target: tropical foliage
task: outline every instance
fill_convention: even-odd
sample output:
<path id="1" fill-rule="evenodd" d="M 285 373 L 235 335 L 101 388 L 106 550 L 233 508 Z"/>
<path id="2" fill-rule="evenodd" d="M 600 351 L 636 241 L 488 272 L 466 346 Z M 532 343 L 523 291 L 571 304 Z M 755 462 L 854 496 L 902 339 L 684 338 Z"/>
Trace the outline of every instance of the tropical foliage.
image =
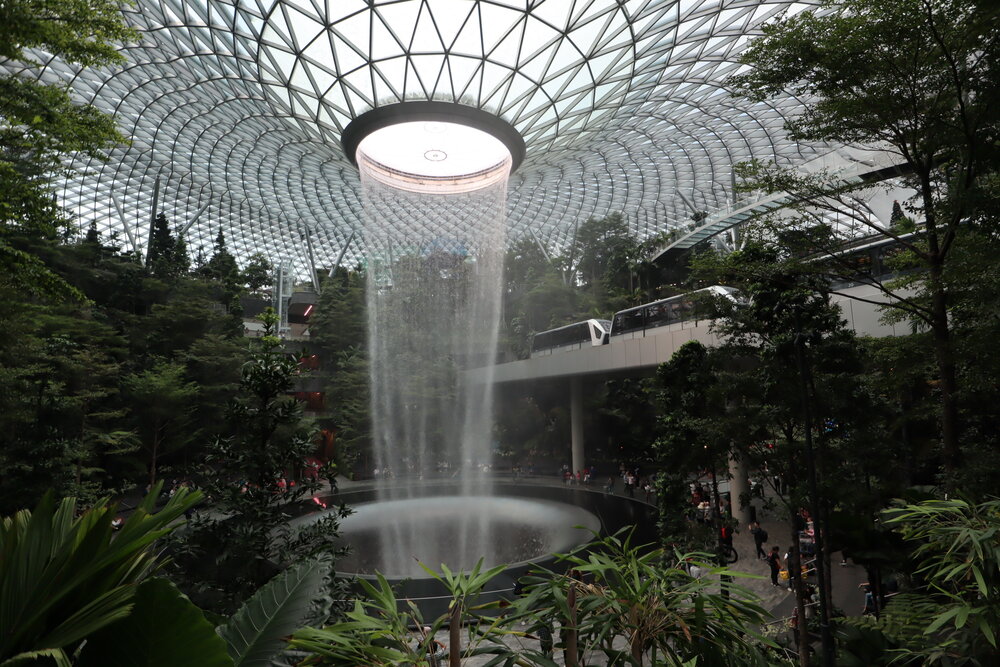
<path id="1" fill-rule="evenodd" d="M 57 502 L 51 493 L 45 495 L 33 511 L 22 510 L 4 519 L 0 533 L 0 627 L 4 628 L 0 642 L 0 664 L 13 664 L 45 655 L 64 665 L 90 635 L 128 616 L 135 605 L 140 584 L 162 567 L 162 560 L 154 548 L 156 541 L 169 533 L 177 520 L 201 498 L 200 492 L 179 491 L 158 513 L 154 508 L 161 489 L 157 485 L 116 532 L 113 525 L 119 511 L 115 505 L 104 503 L 78 515 L 76 500 L 70 497 Z"/>
<path id="2" fill-rule="evenodd" d="M 994 665 L 1000 657 L 997 634 L 1000 629 L 1000 553 L 997 537 L 1000 532 L 1000 501 L 992 500 L 977 504 L 959 499 L 931 500 L 888 509 L 883 514 L 884 522 L 913 546 L 914 567 L 908 589 L 893 597 L 879 618 L 868 617 L 852 623 L 857 629 L 868 632 L 865 645 L 882 646 L 887 662 L 894 659 L 896 664 L 952 665 Z"/>
<path id="3" fill-rule="evenodd" d="M 433 635 L 449 623 L 451 644 L 447 654 L 460 660 L 474 656 L 493 656 L 487 664 L 554 666 L 553 650 L 561 649 L 569 662 L 612 665 L 775 665 L 781 660 L 771 653 L 772 643 L 753 632 L 767 614 L 743 588 L 730 582 L 719 585 L 720 578 L 733 572 L 707 566 L 706 578 L 691 577 L 684 566 L 700 560 L 705 554 L 668 555 L 659 550 L 633 546 L 621 535 L 601 539 L 581 549 L 560 557 L 569 574 L 540 570 L 521 579 L 525 594 L 510 601 L 477 602 L 487 583 L 503 569 L 503 565 L 484 571 L 478 563 L 469 573 L 431 572 L 452 595 L 447 611 L 434 619 L 425 618 L 416 603 L 398 600 L 384 577 L 359 582 L 365 594 L 344 621 L 321 629 L 306 628 L 295 633 L 290 646 L 312 654 L 302 665 L 425 665 L 446 658 L 438 654 Z M 465 622 L 464 638 L 457 626 Z"/>
<path id="4" fill-rule="evenodd" d="M 803 214 L 772 221 L 782 229 L 803 228 L 803 220 L 815 221 L 817 213 L 828 213 L 898 240 L 912 265 L 920 267 L 919 277 L 887 282 L 871 280 L 907 318 L 930 331 L 940 405 L 942 452 L 948 473 L 954 475 L 963 458 L 959 379 L 951 311 L 955 306 L 950 273 L 964 269 L 953 262 L 962 237 L 979 231 L 969 221 L 983 221 L 994 195 L 990 181 L 998 165 L 994 144 L 1000 124 L 996 101 L 1000 78 L 994 64 L 1000 56 L 1000 37 L 996 30 L 996 7 L 980 0 L 836 0 L 818 9 L 787 16 L 766 27 L 763 35 L 742 54 L 741 62 L 751 67 L 728 81 L 739 93 L 755 103 L 789 91 L 811 101 L 785 126 L 793 139 L 884 146 L 899 164 L 902 183 L 914 193 L 905 207 L 919 222 L 912 235 L 901 235 L 865 214 L 842 195 L 865 185 L 839 186 L 831 173 L 803 175 L 759 161 L 743 167 L 747 189 L 792 193 L 792 208 Z M 838 245 L 830 238 L 816 240 L 814 251 L 830 255 Z"/>

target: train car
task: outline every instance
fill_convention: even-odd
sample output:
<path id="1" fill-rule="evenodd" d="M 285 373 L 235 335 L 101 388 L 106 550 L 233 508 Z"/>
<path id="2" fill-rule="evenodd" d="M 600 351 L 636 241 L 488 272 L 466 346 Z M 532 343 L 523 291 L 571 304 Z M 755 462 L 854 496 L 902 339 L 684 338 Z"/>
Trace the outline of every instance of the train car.
<path id="1" fill-rule="evenodd" d="M 698 295 L 710 294 L 735 299 L 738 293 L 735 288 L 720 286 L 713 286 L 689 293 L 653 302 L 617 312 L 613 318 L 609 338 L 635 332 L 643 332 L 647 330 L 676 323 L 694 320 L 700 318 L 696 306 Z"/>
<path id="2" fill-rule="evenodd" d="M 806 261 L 822 263 L 828 272 L 832 289 L 838 289 L 885 280 L 889 277 L 912 272 L 912 269 L 901 271 L 893 266 L 893 260 L 896 255 L 906 251 L 906 246 L 895 239 L 883 236 L 875 236 L 853 242 L 830 254 L 819 254 L 806 258 Z M 916 234 L 906 234 L 901 237 L 904 241 L 912 240 Z"/>
<path id="3" fill-rule="evenodd" d="M 532 338 L 532 355 L 547 353 L 563 348 L 581 348 L 587 346 L 600 346 L 608 342 L 608 338 L 611 326 L 611 320 L 595 319 L 584 321 L 537 333 Z"/>

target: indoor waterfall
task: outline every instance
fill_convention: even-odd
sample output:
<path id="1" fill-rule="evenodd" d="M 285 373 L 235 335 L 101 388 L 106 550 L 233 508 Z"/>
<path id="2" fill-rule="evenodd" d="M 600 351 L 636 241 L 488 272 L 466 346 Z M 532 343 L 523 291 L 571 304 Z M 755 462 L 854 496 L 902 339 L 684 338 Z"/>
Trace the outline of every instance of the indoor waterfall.
<path id="1" fill-rule="evenodd" d="M 467 366 L 492 365 L 497 347 L 504 259 L 506 191 L 509 159 L 487 171 L 456 179 L 413 178 L 366 158 L 358 151 L 365 210 L 364 244 L 367 258 L 369 339 L 374 449 L 380 502 L 396 502 L 401 511 L 382 513 L 376 538 L 382 558 L 377 569 L 398 576 L 425 576 L 417 561 L 438 570 L 442 561 L 453 569 L 469 569 L 481 557 L 502 552 L 502 545 L 494 544 L 488 505 L 470 497 L 490 495 L 492 455 L 492 382 L 463 384 L 460 370 Z M 446 521 L 423 522 L 416 504 L 417 487 L 441 478 L 454 480 L 464 501 L 453 502 Z"/>

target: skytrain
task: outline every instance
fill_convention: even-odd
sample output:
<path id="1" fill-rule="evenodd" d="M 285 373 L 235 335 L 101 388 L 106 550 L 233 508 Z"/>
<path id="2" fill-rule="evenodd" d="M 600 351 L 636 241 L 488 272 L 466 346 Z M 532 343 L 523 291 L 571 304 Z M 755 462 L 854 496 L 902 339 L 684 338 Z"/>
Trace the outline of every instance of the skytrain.
<path id="1" fill-rule="evenodd" d="M 616 312 L 611 320 L 591 319 L 536 333 L 532 340 L 532 356 L 550 353 L 564 348 L 575 349 L 590 346 L 599 346 L 609 343 L 613 337 L 640 332 L 671 324 L 699 319 L 696 304 L 697 296 L 710 294 L 735 300 L 738 291 L 734 288 L 722 286 L 714 286 Z"/>
<path id="2" fill-rule="evenodd" d="M 532 341 L 532 355 L 565 347 L 582 347 L 587 345 L 596 346 L 604 345 L 608 342 L 612 324 L 612 320 L 596 319 L 588 320 L 567 325 L 534 334 Z"/>

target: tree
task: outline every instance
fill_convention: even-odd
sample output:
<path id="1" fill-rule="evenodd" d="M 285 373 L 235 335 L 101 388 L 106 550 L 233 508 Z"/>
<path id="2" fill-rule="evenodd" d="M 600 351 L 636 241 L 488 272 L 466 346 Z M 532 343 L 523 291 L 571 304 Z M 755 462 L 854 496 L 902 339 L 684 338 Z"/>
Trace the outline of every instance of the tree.
<path id="1" fill-rule="evenodd" d="M 124 383 L 124 389 L 130 401 L 130 407 L 144 447 L 148 455 L 148 481 L 150 486 L 156 483 L 158 466 L 161 457 L 191 443 L 191 433 L 185 428 L 189 419 L 189 412 L 198 393 L 198 386 L 184 380 L 184 366 L 171 362 L 159 362 L 152 368 L 128 377 Z"/>
<path id="2" fill-rule="evenodd" d="M 589 290 L 597 308 L 603 311 L 616 311 L 629 304 L 635 284 L 633 269 L 639 257 L 640 242 L 630 233 L 627 222 L 619 212 L 601 218 L 590 218 L 579 226 L 571 252 L 570 263 L 572 269 L 579 274 L 584 287 Z"/>
<path id="3" fill-rule="evenodd" d="M 161 279 L 171 281 L 187 274 L 190 268 L 190 259 L 187 254 L 186 244 L 181 236 L 176 237 L 171 233 L 167 219 L 162 212 L 155 217 L 152 235 L 147 253 L 146 266 L 150 274 Z"/>
<path id="4" fill-rule="evenodd" d="M 653 383 L 647 379 L 607 380 L 595 399 L 594 409 L 586 411 L 597 416 L 588 432 L 588 441 L 593 444 L 604 443 L 606 463 L 621 463 L 630 469 L 640 466 L 644 474 L 648 473 L 655 458 L 655 452 L 650 445 L 658 431 L 656 407 L 650 397 L 654 394 Z M 598 457 L 590 456 L 592 460 Z"/>
<path id="5" fill-rule="evenodd" d="M 188 462 L 198 461 L 204 454 L 204 446 L 227 434 L 228 430 L 224 420 L 219 420 L 219 415 L 224 414 L 229 400 L 239 392 L 241 368 L 247 359 L 247 349 L 244 340 L 226 337 L 217 333 L 207 333 L 194 341 L 186 348 L 176 353 L 175 360 L 185 367 L 184 377 L 198 387 L 198 397 L 189 417 L 190 428 L 194 436 L 196 451 L 191 452 Z"/>
<path id="6" fill-rule="evenodd" d="M 205 266 L 204 271 L 206 276 L 221 283 L 228 289 L 232 289 L 240 284 L 240 273 L 235 258 L 227 249 L 224 233 L 220 227 L 213 246 L 213 253 Z"/>
<path id="7" fill-rule="evenodd" d="M 980 0 L 840 0 L 825 3 L 822 9 L 802 12 L 768 25 L 740 58 L 751 69 L 729 80 L 739 93 L 756 102 L 788 93 L 809 101 L 787 126 L 791 139 L 885 146 L 903 166 L 904 180 L 917 193 L 906 205 L 921 222 L 914 237 L 906 238 L 876 224 L 876 231 L 896 238 L 918 261 L 925 272 L 917 284 L 919 297 L 896 300 L 893 305 L 928 327 L 933 337 L 941 399 L 941 433 L 946 467 L 953 472 L 962 459 L 955 352 L 949 317 L 952 304 L 946 281 L 952 250 L 981 199 L 983 176 L 996 168 L 994 140 L 1000 127 L 1000 109 L 995 100 L 1000 79 L 1000 35 L 996 30 L 995 7 Z M 792 193 L 797 204 L 836 211 L 863 225 L 873 225 L 869 218 L 844 205 L 825 183 L 826 176 L 804 177 L 757 164 L 750 167 L 751 187 Z M 887 286 L 887 295 L 901 296 Z"/>
<path id="8" fill-rule="evenodd" d="M 166 216 L 161 212 L 154 217 L 152 233 L 147 250 L 146 265 L 151 274 L 165 277 L 169 275 L 169 262 L 174 249 L 175 242 L 170 230 Z"/>
<path id="9" fill-rule="evenodd" d="M 203 279 L 195 278 L 188 280 L 178 280 L 172 284 L 169 291 L 150 305 L 148 312 L 139 325 L 133 336 L 134 342 L 142 344 L 138 353 L 152 357 L 171 358 L 179 352 L 187 349 L 205 336 L 214 334 L 230 339 L 237 339 L 243 332 L 242 317 L 236 329 L 233 314 L 221 312 L 218 303 L 226 298 L 224 289 Z M 154 284 L 160 282 L 150 280 Z"/>
<path id="10" fill-rule="evenodd" d="M 323 358 L 324 367 L 332 363 L 331 370 L 336 368 L 337 360 L 341 355 L 352 349 L 363 349 L 367 343 L 368 316 L 366 302 L 366 273 L 339 268 L 334 276 L 324 280 L 319 302 L 310 320 L 310 342 L 316 346 L 316 350 Z"/>
<path id="11" fill-rule="evenodd" d="M 337 463 L 343 471 L 349 472 L 358 458 L 370 457 L 372 442 L 370 406 L 370 374 L 367 349 L 368 322 L 366 300 L 366 276 L 362 272 L 339 268 L 334 275 L 324 281 L 319 303 L 310 320 L 310 342 L 315 353 L 319 356 L 329 417 L 322 423 L 335 434 Z"/>
<path id="12" fill-rule="evenodd" d="M 326 397 L 330 422 L 336 437 L 336 464 L 346 473 L 352 471 L 357 460 L 372 453 L 372 433 L 370 395 L 370 374 L 368 358 L 361 348 L 355 347 L 342 352 L 335 360 L 335 369 L 326 384 Z"/>
<path id="13" fill-rule="evenodd" d="M 690 500 L 688 482 L 691 472 L 710 471 L 713 481 L 725 467 L 732 445 L 730 435 L 727 431 L 726 398 L 720 391 L 718 356 L 696 341 L 690 341 L 679 348 L 670 359 L 657 369 L 656 380 L 660 438 L 655 441 L 654 448 L 660 473 L 657 478 L 657 499 L 660 512 L 660 533 L 663 544 L 693 546 L 693 536 L 689 534 Z M 713 507 L 718 508 L 718 489 L 715 483 Z M 718 528 L 718 512 L 713 512 L 712 526 Z M 715 546 L 702 543 L 695 546 L 702 548 Z"/>
<path id="14" fill-rule="evenodd" d="M 179 568 L 175 573 L 191 596 L 212 610 L 230 612 L 286 564 L 324 552 L 337 553 L 335 543 L 339 514 L 334 511 L 304 528 L 292 529 L 288 524 L 298 502 L 319 491 L 320 483 L 315 471 L 305 464 L 316 448 L 313 425 L 304 418 L 302 405 L 288 394 L 301 371 L 298 356 L 285 352 L 276 333 L 277 315 L 270 309 L 262 316 L 264 335 L 252 341 L 248 362 L 243 365 L 239 396 L 231 402 L 226 412 L 229 433 L 216 441 L 209 449 L 204 467 L 195 475 L 195 481 L 214 501 L 212 508 L 197 515 L 175 551 Z"/>
<path id="15" fill-rule="evenodd" d="M 558 272 L 541 246 L 530 237 L 521 237 L 508 248 L 504 263 L 503 319 L 501 332 L 502 346 L 508 349 L 514 358 L 527 358 L 530 354 L 530 337 L 532 329 L 526 309 L 527 305 L 526 295 L 536 286 L 546 279 L 547 274 L 552 273 L 555 279 Z"/>
<path id="16" fill-rule="evenodd" d="M 0 284 L 20 290 L 63 298 L 82 296 L 34 256 L 18 246 L 21 237 L 54 241 L 67 224 L 67 216 L 52 197 L 52 179 L 65 172 L 63 159 L 76 152 L 100 158 L 105 150 L 123 141 L 111 118 L 93 107 L 74 104 L 64 86 L 44 83 L 21 74 L 0 76 L 0 269 Z M 27 56 L 31 49 L 38 49 L 82 67 L 96 67 L 123 61 L 116 44 L 134 37 L 136 33 L 125 26 L 118 3 L 104 0 L 79 4 L 71 0 L 15 0 L 0 7 L 0 58 L 29 67 L 35 63 Z"/>
<path id="17" fill-rule="evenodd" d="M 251 291 L 259 291 L 262 287 L 273 284 L 273 267 L 267 257 L 261 253 L 254 253 L 248 260 L 241 274 L 241 282 Z"/>
<path id="18" fill-rule="evenodd" d="M 536 627 L 557 618 L 563 627 L 563 646 L 578 645 L 579 653 L 601 653 L 606 663 L 640 667 L 645 664 L 677 666 L 693 664 L 734 665 L 755 665 L 776 664 L 766 658 L 770 643 L 752 629 L 761 624 L 766 613 L 745 589 L 721 578 L 734 575 L 725 568 L 710 566 L 708 553 L 687 553 L 638 547 L 630 543 L 627 535 L 620 534 L 599 539 L 559 558 L 569 567 L 566 575 L 547 572 L 523 578 L 528 592 L 514 603 L 515 617 L 524 616 Z M 703 578 L 693 577 L 686 568 L 693 563 L 707 571 Z M 528 658 L 549 658 L 536 652 L 528 652 Z M 535 664 L 551 665 L 550 658 Z"/>
<path id="19" fill-rule="evenodd" d="M 578 227 L 574 251 L 575 269 L 579 272 L 584 286 L 593 286 L 606 282 L 612 285 L 617 284 L 620 273 L 627 272 L 627 261 L 636 243 L 629 232 L 627 224 L 621 214 L 615 213 L 602 218 L 590 218 Z"/>
<path id="20" fill-rule="evenodd" d="M 864 368 L 858 353 L 859 344 L 842 319 L 838 308 L 830 303 L 827 285 L 807 263 L 783 253 L 773 246 L 750 242 L 741 250 L 721 258 L 710 281 L 739 288 L 740 299 L 714 299 L 715 321 L 711 328 L 725 340 L 721 352 L 745 368 L 727 390 L 728 398 L 754 429 L 733 429 L 729 442 L 741 442 L 738 455 L 780 476 L 788 483 L 788 493 L 776 492 L 788 508 L 793 546 L 799 541 L 794 519 L 799 508 L 808 507 L 815 524 L 817 569 L 820 577 L 820 608 L 824 631 L 824 654 L 831 657 L 833 648 L 828 623 L 830 592 L 830 518 L 836 509 L 843 510 L 850 516 L 873 516 L 880 505 L 870 505 L 873 495 L 856 491 L 870 486 L 869 451 L 878 446 L 888 461 L 895 453 L 879 435 L 880 405 L 862 381 Z M 804 609 L 797 568 L 791 568 L 801 618 Z M 704 256 L 699 271 L 712 267 L 710 256 Z M 799 651 L 804 665 L 809 663 L 808 651 Z M 800 645 L 808 640 L 800 624 Z"/>
<path id="21" fill-rule="evenodd" d="M 109 480 L 105 470 L 114 455 L 126 453 L 133 448 L 122 422 L 123 411 L 118 396 L 118 380 L 126 354 L 124 339 L 93 316 L 72 304 L 32 305 L 0 299 L 0 308 L 9 341 L 0 345 L 0 377 L 4 391 L 0 392 L 0 509 L 6 512 L 34 504 L 48 488 L 64 494 L 74 494 L 88 502 L 102 496 L 105 482 L 116 486 L 121 480 Z"/>

